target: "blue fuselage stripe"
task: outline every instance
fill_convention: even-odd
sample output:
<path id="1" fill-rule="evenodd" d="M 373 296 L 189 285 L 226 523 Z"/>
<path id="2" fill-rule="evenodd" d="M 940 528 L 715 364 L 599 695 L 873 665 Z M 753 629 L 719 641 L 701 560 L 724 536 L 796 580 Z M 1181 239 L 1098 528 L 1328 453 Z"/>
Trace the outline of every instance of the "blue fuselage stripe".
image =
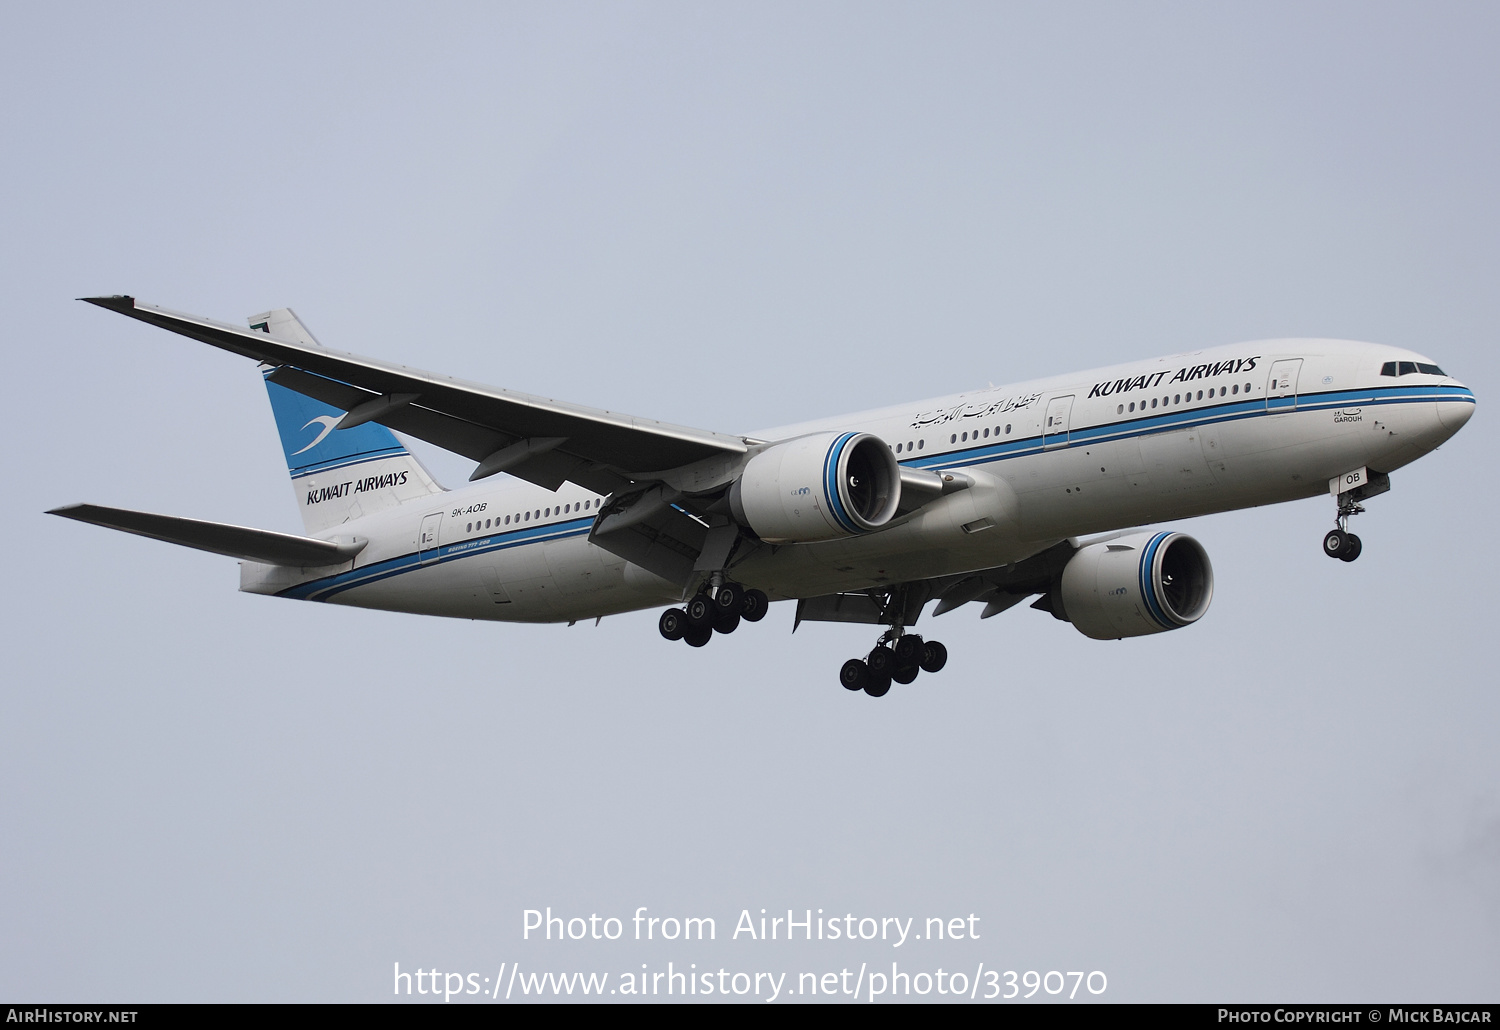
<path id="1" fill-rule="evenodd" d="M 1071 429 L 1067 443 L 1050 448 L 1059 450 L 1174 429 L 1236 421 L 1286 411 L 1302 412 L 1355 405 L 1365 406 L 1432 401 L 1474 404 L 1473 394 L 1464 387 L 1426 386 L 1379 388 L 1300 395 L 1286 399 L 1296 405 L 1269 410 L 1265 399 L 1233 402 L 1151 416 L 1138 416 L 1114 423 Z M 433 549 L 435 557 L 414 552 L 288 588 L 277 595 L 317 601 L 415 569 L 543 541 L 586 535 L 592 527 L 592 517 L 480 536 Z M 903 465 L 919 468 L 959 468 L 1043 452 L 1043 437 L 1035 436 L 943 452 L 903 461 Z M 860 530 L 848 520 L 838 500 L 838 459 L 844 447 L 857 433 L 843 434 L 825 457 L 825 491 L 835 518 L 852 533 Z M 1154 592 L 1148 557 L 1142 567 L 1141 592 L 1154 618 L 1166 629 L 1174 626 L 1161 611 Z M 1154 537 L 1148 547 L 1152 556 L 1167 532 Z M 387 456 L 381 453 L 347 460 L 351 464 Z"/>

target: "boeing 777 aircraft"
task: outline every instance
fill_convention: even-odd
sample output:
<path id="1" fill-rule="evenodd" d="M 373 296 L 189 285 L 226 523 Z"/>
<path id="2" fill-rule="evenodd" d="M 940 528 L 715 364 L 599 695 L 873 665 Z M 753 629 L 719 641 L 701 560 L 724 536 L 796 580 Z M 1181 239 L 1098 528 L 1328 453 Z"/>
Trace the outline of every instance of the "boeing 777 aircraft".
<path id="1" fill-rule="evenodd" d="M 430 615 L 526 622 L 572 621 L 662 605 L 660 635 L 698 647 L 766 614 L 770 600 L 797 600 L 796 620 L 862 623 L 885 627 L 870 654 L 844 663 L 841 684 L 877 696 L 945 665 L 947 649 L 910 631 L 930 601 L 936 615 L 976 602 L 987 618 L 1026 600 L 1098 640 L 1177 630 L 1201 619 L 1214 593 L 1212 568 L 1202 545 L 1183 533 L 1133 528 L 1161 521 L 1328 494 L 1336 526 L 1322 540 L 1327 556 L 1352 562 L 1363 546 L 1347 525 L 1364 501 L 1390 488 L 1390 473 L 1443 444 L 1472 417 L 1475 396 L 1425 357 L 1389 346 L 1336 340 L 1285 339 L 1221 347 L 738 435 L 682 427 L 466 382 L 322 347 L 288 308 L 254 316 L 247 330 L 111 296 L 88 302 L 259 362 L 307 534 L 301 536 L 80 503 L 51 513 L 241 559 L 241 591 Z M 393 429 L 477 461 L 468 486 L 445 491 L 403 446 Z"/>

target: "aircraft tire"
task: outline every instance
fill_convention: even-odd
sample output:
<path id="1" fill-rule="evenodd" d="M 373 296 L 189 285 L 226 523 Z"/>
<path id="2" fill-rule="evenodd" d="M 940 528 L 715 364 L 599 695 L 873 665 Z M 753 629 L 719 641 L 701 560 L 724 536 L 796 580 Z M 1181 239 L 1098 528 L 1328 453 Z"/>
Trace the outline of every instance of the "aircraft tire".
<path id="1" fill-rule="evenodd" d="M 897 667 L 917 667 L 923 657 L 924 649 L 921 637 L 907 634 L 897 638 L 892 648 L 894 660 Z"/>
<path id="2" fill-rule="evenodd" d="M 738 584 L 730 583 L 724 583 L 713 597 L 713 603 L 718 617 L 740 614 L 743 608 L 745 592 Z"/>
<path id="3" fill-rule="evenodd" d="M 1359 557 L 1362 551 L 1362 543 L 1360 538 L 1356 534 L 1347 534 L 1348 541 L 1345 552 L 1338 556 L 1345 562 L 1353 562 Z"/>
<path id="4" fill-rule="evenodd" d="M 714 616 L 714 606 L 704 594 L 698 594 L 688 601 L 684 609 L 688 624 L 693 627 L 711 629 Z"/>
<path id="5" fill-rule="evenodd" d="M 840 671 L 840 683 L 847 690 L 856 691 L 865 690 L 870 680 L 870 672 L 864 661 L 856 658 L 846 661 Z"/>
<path id="6" fill-rule="evenodd" d="M 1334 529 L 1325 535 L 1323 542 L 1323 550 L 1329 557 L 1343 559 L 1350 547 L 1351 535 L 1340 529 Z"/>
<path id="7" fill-rule="evenodd" d="M 874 648 L 867 657 L 866 662 L 873 676 L 877 678 L 884 677 L 888 679 L 894 667 L 894 658 L 890 649 L 882 645 Z"/>
<path id="8" fill-rule="evenodd" d="M 714 631 L 710 625 L 701 627 L 689 627 L 683 638 L 688 645 L 694 647 L 702 647 L 707 644 L 712 637 Z"/>
<path id="9" fill-rule="evenodd" d="M 948 657 L 947 648 L 942 644 L 935 641 L 927 641 L 924 645 L 923 655 L 920 665 L 921 669 L 930 674 L 940 672 L 946 664 Z"/>
<path id="10" fill-rule="evenodd" d="M 864 688 L 865 692 L 871 697 L 881 697 L 888 693 L 891 687 L 892 677 L 888 673 L 877 676 L 872 674 L 869 682 Z"/>
<path id="11" fill-rule="evenodd" d="M 761 621 L 767 613 L 769 608 L 769 599 L 765 593 L 757 589 L 751 589 L 745 591 L 741 615 L 745 620 L 753 623 Z"/>
<path id="12" fill-rule="evenodd" d="M 659 619 L 658 627 L 662 636 L 669 641 L 676 641 L 682 639 L 688 628 L 686 612 L 679 608 L 670 608 L 663 612 Z"/>
<path id="13" fill-rule="evenodd" d="M 740 625 L 741 617 L 737 612 L 732 612 L 726 615 L 722 614 L 716 616 L 712 626 L 713 630 L 721 634 L 730 634 Z"/>
<path id="14" fill-rule="evenodd" d="M 909 666 L 900 666 L 893 670 L 891 677 L 895 682 L 904 685 L 909 684 L 916 679 L 920 671 L 919 665 L 911 665 Z"/>

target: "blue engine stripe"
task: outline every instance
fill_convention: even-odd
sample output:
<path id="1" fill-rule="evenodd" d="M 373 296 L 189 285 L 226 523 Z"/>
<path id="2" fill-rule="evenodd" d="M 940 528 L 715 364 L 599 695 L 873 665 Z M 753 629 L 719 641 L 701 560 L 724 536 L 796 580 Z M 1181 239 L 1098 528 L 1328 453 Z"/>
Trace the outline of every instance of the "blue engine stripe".
<path id="1" fill-rule="evenodd" d="M 839 465 L 842 454 L 849 441 L 858 434 L 852 432 L 843 434 L 831 445 L 825 457 L 824 476 L 824 493 L 830 510 L 841 527 L 851 534 L 862 533 L 861 528 L 847 515 L 839 495 L 840 480 Z"/>
<path id="2" fill-rule="evenodd" d="M 1155 577 L 1153 573 L 1155 556 L 1160 546 L 1165 539 L 1173 534 L 1169 530 L 1154 535 L 1145 547 L 1138 571 L 1141 594 L 1150 615 L 1163 629 L 1174 629 L 1177 624 L 1169 619 L 1163 611 L 1155 590 Z"/>

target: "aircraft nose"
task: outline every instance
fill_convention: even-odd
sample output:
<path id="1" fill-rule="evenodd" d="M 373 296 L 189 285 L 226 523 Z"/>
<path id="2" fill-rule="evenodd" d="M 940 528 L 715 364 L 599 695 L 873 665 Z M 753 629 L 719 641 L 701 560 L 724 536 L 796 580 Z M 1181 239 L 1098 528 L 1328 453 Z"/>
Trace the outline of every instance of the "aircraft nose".
<path id="1" fill-rule="evenodd" d="M 1463 427 L 1472 416 L 1476 406 L 1472 393 L 1465 388 L 1461 396 L 1450 400 L 1439 401 L 1437 405 L 1438 418 L 1451 435 Z"/>

